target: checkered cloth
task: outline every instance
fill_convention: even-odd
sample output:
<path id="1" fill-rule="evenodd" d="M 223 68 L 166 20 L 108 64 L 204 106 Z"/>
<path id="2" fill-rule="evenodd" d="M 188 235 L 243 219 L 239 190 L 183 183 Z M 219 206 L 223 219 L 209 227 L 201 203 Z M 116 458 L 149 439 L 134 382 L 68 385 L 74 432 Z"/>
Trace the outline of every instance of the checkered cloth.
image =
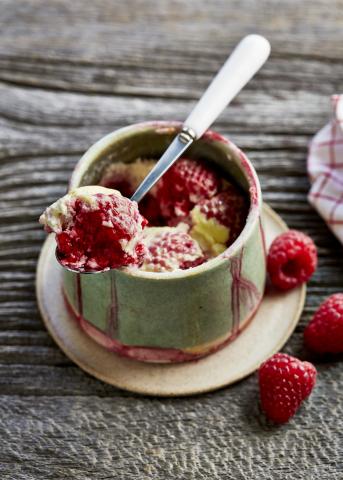
<path id="1" fill-rule="evenodd" d="M 343 244 L 343 95 L 336 95 L 332 97 L 333 115 L 332 120 L 315 135 L 310 145 L 308 157 L 308 172 L 312 186 L 308 196 L 309 201 L 317 210 L 327 223 L 333 232 Z"/>

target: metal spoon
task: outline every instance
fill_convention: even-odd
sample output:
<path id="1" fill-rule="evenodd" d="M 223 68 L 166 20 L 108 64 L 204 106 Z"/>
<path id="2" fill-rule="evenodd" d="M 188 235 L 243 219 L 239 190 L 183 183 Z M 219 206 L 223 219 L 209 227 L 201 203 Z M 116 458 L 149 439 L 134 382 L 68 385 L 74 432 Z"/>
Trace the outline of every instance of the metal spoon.
<path id="1" fill-rule="evenodd" d="M 184 123 L 181 131 L 172 142 L 168 148 L 134 193 L 130 200 L 139 202 L 153 186 L 196 139 L 200 138 L 224 109 L 264 64 L 270 53 L 270 44 L 265 38 L 259 35 L 248 35 L 241 40 L 212 81 Z M 82 271 L 61 265 L 66 269 L 75 273 L 89 274 L 102 272 L 106 270 L 92 270 Z M 56 259 L 61 263 L 57 249 L 56 250 Z"/>
<path id="2" fill-rule="evenodd" d="M 241 40 L 212 81 L 184 123 L 182 129 L 156 164 L 136 190 L 130 199 L 139 202 L 153 186 L 196 139 L 200 138 L 224 109 L 264 64 L 270 53 L 270 44 L 265 38 L 259 35 L 248 35 Z"/>
<path id="3" fill-rule="evenodd" d="M 57 246 L 55 250 L 55 255 L 56 259 L 61 266 L 65 269 L 71 272 L 81 274 L 92 274 L 101 273 L 107 271 L 111 270 L 110 269 L 109 267 L 106 268 L 101 270 L 97 269 L 98 270 L 85 270 L 73 268 L 69 266 L 67 266 L 62 262 Z"/>

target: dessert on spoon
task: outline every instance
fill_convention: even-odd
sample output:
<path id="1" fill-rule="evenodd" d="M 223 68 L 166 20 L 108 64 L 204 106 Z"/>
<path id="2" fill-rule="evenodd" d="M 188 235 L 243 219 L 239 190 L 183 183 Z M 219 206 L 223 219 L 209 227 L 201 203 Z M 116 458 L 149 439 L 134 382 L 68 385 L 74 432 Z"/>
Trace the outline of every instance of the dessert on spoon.
<path id="1" fill-rule="evenodd" d="M 141 234 L 148 221 L 140 214 L 136 203 L 123 196 L 119 191 L 99 186 L 87 186 L 74 189 L 47 208 L 39 220 L 48 233 L 54 232 L 56 236 L 57 247 L 56 252 L 58 260 L 62 266 L 73 271 L 84 272 L 96 272 L 133 265 L 139 265 L 143 260 L 145 249 Z"/>

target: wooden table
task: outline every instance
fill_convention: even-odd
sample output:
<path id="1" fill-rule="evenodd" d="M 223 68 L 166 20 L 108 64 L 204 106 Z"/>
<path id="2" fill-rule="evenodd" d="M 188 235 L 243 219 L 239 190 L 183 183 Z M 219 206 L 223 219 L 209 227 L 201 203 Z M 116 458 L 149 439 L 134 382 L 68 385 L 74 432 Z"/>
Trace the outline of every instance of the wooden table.
<path id="1" fill-rule="evenodd" d="M 270 38 L 273 53 L 269 62 L 216 123 L 217 130 L 228 135 L 249 154 L 261 178 L 265 200 L 281 214 L 291 227 L 302 229 L 312 236 L 319 247 L 319 269 L 309 285 L 306 307 L 300 323 L 284 351 L 304 357 L 301 332 L 323 297 L 342 289 L 343 273 L 342 247 L 307 202 L 306 156 L 309 139 L 330 117 L 330 95 L 343 90 L 343 1 L 203 0 L 194 1 L 112 0 L 2 0 L 0 20 L 0 206 L 0 286 L 0 478 L 13 480 L 200 479 L 343 479 L 343 364 L 338 360 L 315 362 L 319 372 L 318 384 L 311 398 L 291 422 L 280 428 L 269 425 L 259 411 L 257 382 L 254 375 L 231 388 L 194 398 L 172 399 L 145 398 L 120 391 L 91 378 L 72 364 L 53 343 L 42 324 L 35 300 L 34 282 L 37 257 L 45 235 L 36 220 L 44 207 L 65 192 L 67 181 L 78 158 L 95 140 L 118 127 L 149 119 L 183 119 L 236 42 L 246 33 L 259 32 Z"/>

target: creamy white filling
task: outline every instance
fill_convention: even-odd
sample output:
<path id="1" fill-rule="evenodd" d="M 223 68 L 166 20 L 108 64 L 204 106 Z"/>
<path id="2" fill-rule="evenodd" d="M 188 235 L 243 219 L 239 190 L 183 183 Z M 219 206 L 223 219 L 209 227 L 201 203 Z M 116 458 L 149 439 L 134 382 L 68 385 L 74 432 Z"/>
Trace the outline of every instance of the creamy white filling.
<path id="1" fill-rule="evenodd" d="M 193 239 L 194 247 L 192 252 L 183 252 L 179 253 L 174 251 L 168 251 L 159 245 L 159 242 L 164 235 L 170 233 L 187 233 L 189 226 L 181 222 L 177 227 L 147 227 L 143 233 L 143 240 L 146 246 L 148 252 L 140 269 L 146 271 L 157 271 L 161 272 L 166 271 L 174 271 L 180 269 L 180 265 L 186 262 L 192 262 L 203 256 L 202 250 L 196 240 Z M 154 247 L 154 255 L 149 251 L 150 247 Z"/>

